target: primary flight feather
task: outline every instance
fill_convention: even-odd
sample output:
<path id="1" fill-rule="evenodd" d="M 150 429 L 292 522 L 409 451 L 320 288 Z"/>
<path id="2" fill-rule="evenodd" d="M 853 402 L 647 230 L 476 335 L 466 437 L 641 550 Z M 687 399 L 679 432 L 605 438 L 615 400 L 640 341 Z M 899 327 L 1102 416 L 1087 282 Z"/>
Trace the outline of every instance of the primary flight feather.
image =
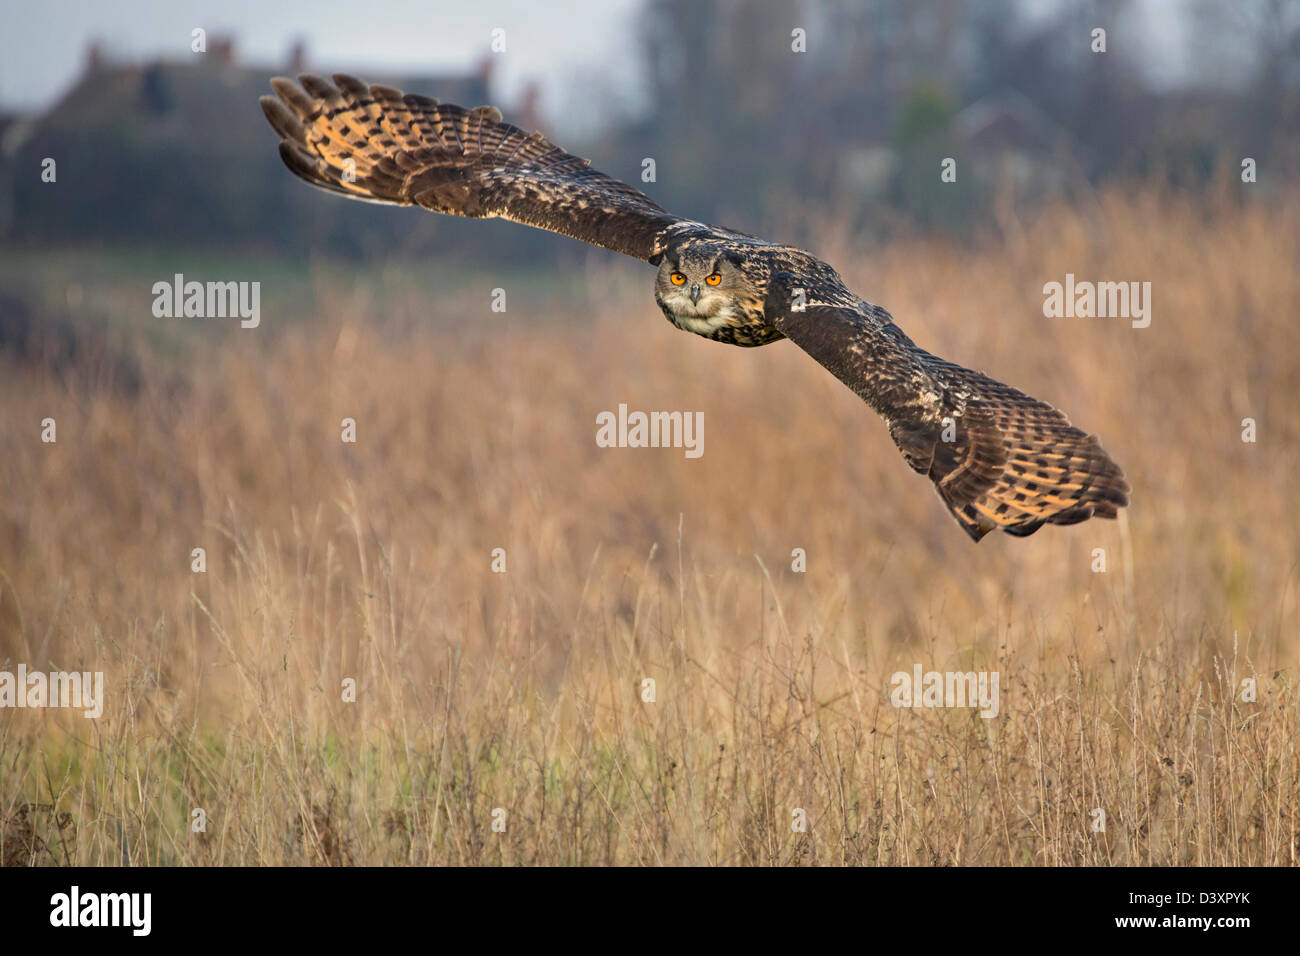
<path id="1" fill-rule="evenodd" d="M 832 268 L 803 250 L 675 216 L 636 189 L 596 171 L 585 161 L 507 123 L 493 106 L 467 109 L 335 73 L 332 83 L 312 75 L 270 81 L 276 96 L 260 98 L 266 116 L 281 137 L 280 154 L 291 171 L 312 185 L 362 200 L 424 207 L 436 212 L 479 218 L 497 217 L 562 234 L 657 264 L 655 299 L 667 318 L 679 328 L 725 343 L 753 347 L 788 337 L 880 413 L 909 466 L 930 478 L 949 511 L 976 542 L 992 529 L 1024 537 L 1046 524 L 1070 524 L 1095 516 L 1113 518 L 1128 501 L 1129 487 L 1121 470 L 1092 436 L 1071 425 L 1062 412 L 1009 386 L 931 355 L 914 344 L 885 311 L 852 293 Z"/>

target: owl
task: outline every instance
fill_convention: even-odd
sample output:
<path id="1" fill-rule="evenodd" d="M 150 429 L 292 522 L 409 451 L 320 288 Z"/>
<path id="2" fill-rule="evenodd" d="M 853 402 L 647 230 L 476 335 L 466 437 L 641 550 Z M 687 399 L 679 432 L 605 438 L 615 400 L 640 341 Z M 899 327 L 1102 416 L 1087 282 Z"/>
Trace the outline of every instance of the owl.
<path id="1" fill-rule="evenodd" d="M 879 414 L 908 466 L 931 480 L 944 506 L 976 542 L 992 530 L 1025 537 L 1047 524 L 1070 525 L 1093 517 L 1114 518 L 1129 502 L 1125 475 L 1099 443 L 1050 405 L 982 374 L 938 358 L 913 344 L 885 309 L 852 293 L 833 268 L 804 250 L 673 215 L 638 190 L 591 168 L 590 163 L 504 121 L 498 109 L 487 106 L 468 109 L 335 73 L 332 83 L 314 75 L 271 80 L 274 95 L 260 98 L 264 113 L 281 140 L 279 153 L 291 172 L 316 187 L 355 198 L 474 218 L 503 218 L 605 247 L 658 266 L 654 300 L 675 327 L 723 343 L 754 348 L 786 338 L 821 364 Z"/>

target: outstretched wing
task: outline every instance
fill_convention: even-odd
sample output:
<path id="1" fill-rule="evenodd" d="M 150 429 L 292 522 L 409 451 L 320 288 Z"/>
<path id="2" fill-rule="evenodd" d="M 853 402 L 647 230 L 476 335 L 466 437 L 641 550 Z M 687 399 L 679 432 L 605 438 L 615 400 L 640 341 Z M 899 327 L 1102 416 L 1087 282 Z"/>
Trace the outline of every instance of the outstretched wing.
<path id="1" fill-rule="evenodd" d="M 773 278 L 766 301 L 766 318 L 882 415 L 894 440 L 913 469 L 929 477 L 954 517 L 975 541 L 996 528 L 1023 537 L 1047 523 L 1069 525 L 1094 516 L 1112 518 L 1128 503 L 1129 486 L 1120 468 L 1101 447 L 1097 438 L 1078 429 L 1059 410 L 979 373 L 945 361 L 917 347 L 895 324 L 887 311 L 857 299 L 841 288 L 802 304 L 793 295 L 803 279 L 784 273 Z"/>
<path id="2" fill-rule="evenodd" d="M 289 169 L 312 185 L 359 199 L 403 205 L 419 205 L 436 212 L 472 217 L 498 217 L 554 232 L 655 263 L 668 242 L 713 231 L 701 224 L 673 216 L 638 190 L 592 169 L 587 161 L 559 149 L 537 133 L 529 134 L 503 121 L 496 107 L 481 106 L 470 110 L 335 73 L 334 85 L 312 74 L 299 77 L 300 85 L 279 76 L 270 82 L 278 98 L 264 95 L 260 101 L 268 120 L 282 138 L 279 151 Z"/>

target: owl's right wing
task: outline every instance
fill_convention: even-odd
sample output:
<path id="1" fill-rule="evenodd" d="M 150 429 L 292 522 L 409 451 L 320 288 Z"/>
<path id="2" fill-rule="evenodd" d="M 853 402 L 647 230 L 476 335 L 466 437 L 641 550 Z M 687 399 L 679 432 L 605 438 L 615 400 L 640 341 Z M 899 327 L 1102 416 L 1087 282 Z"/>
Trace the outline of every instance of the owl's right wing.
<path id="1" fill-rule="evenodd" d="M 917 347 L 900 329 L 886 310 L 859 300 L 840 285 L 779 272 L 771 280 L 765 305 L 767 320 L 855 392 L 883 418 L 896 445 L 914 470 L 929 477 L 954 518 L 975 541 L 993 529 L 1024 537 L 1046 524 L 1073 524 L 1094 516 L 1112 518 L 1128 503 L 1129 486 L 1122 471 L 1094 437 L 1073 426 L 1061 411 L 983 374 L 943 360 Z"/>
<path id="2" fill-rule="evenodd" d="M 657 264 L 668 243 L 696 235 L 720 234 L 719 230 L 670 214 L 643 193 L 590 167 L 590 162 L 563 151 L 537 133 L 529 134 L 503 121 L 497 108 L 482 106 L 470 110 L 335 73 L 333 84 L 311 74 L 299 77 L 300 85 L 279 76 L 270 82 L 278 98 L 264 95 L 260 101 L 266 116 L 281 137 L 280 154 L 291 171 L 312 185 L 355 198 L 399 205 L 419 205 L 436 212 L 479 218 L 497 217 L 557 233 Z"/>

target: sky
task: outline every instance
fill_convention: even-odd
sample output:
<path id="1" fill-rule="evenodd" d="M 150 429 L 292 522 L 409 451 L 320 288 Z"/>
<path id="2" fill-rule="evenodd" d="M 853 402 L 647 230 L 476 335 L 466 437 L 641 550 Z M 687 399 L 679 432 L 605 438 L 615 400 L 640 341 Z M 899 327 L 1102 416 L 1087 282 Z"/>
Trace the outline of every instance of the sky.
<path id="1" fill-rule="evenodd" d="M 7 13 L 0 35 L 0 109 L 34 111 L 51 106 L 80 76 L 89 42 L 98 38 L 109 59 L 189 58 L 192 29 L 202 27 L 209 37 L 232 34 L 240 63 L 279 67 L 296 39 L 306 41 L 308 67 L 325 72 L 430 72 L 471 70 L 488 53 L 493 27 L 505 28 L 506 51 L 494 62 L 494 93 L 513 100 L 529 79 L 542 83 L 543 108 L 552 114 L 558 102 L 587 87 L 600 75 L 602 97 L 635 97 L 639 74 L 634 28 L 640 0 L 570 0 L 562 4 L 531 0 L 323 0 L 312 3 L 259 0 L 41 0 L 23 5 L 21 14 Z"/>

